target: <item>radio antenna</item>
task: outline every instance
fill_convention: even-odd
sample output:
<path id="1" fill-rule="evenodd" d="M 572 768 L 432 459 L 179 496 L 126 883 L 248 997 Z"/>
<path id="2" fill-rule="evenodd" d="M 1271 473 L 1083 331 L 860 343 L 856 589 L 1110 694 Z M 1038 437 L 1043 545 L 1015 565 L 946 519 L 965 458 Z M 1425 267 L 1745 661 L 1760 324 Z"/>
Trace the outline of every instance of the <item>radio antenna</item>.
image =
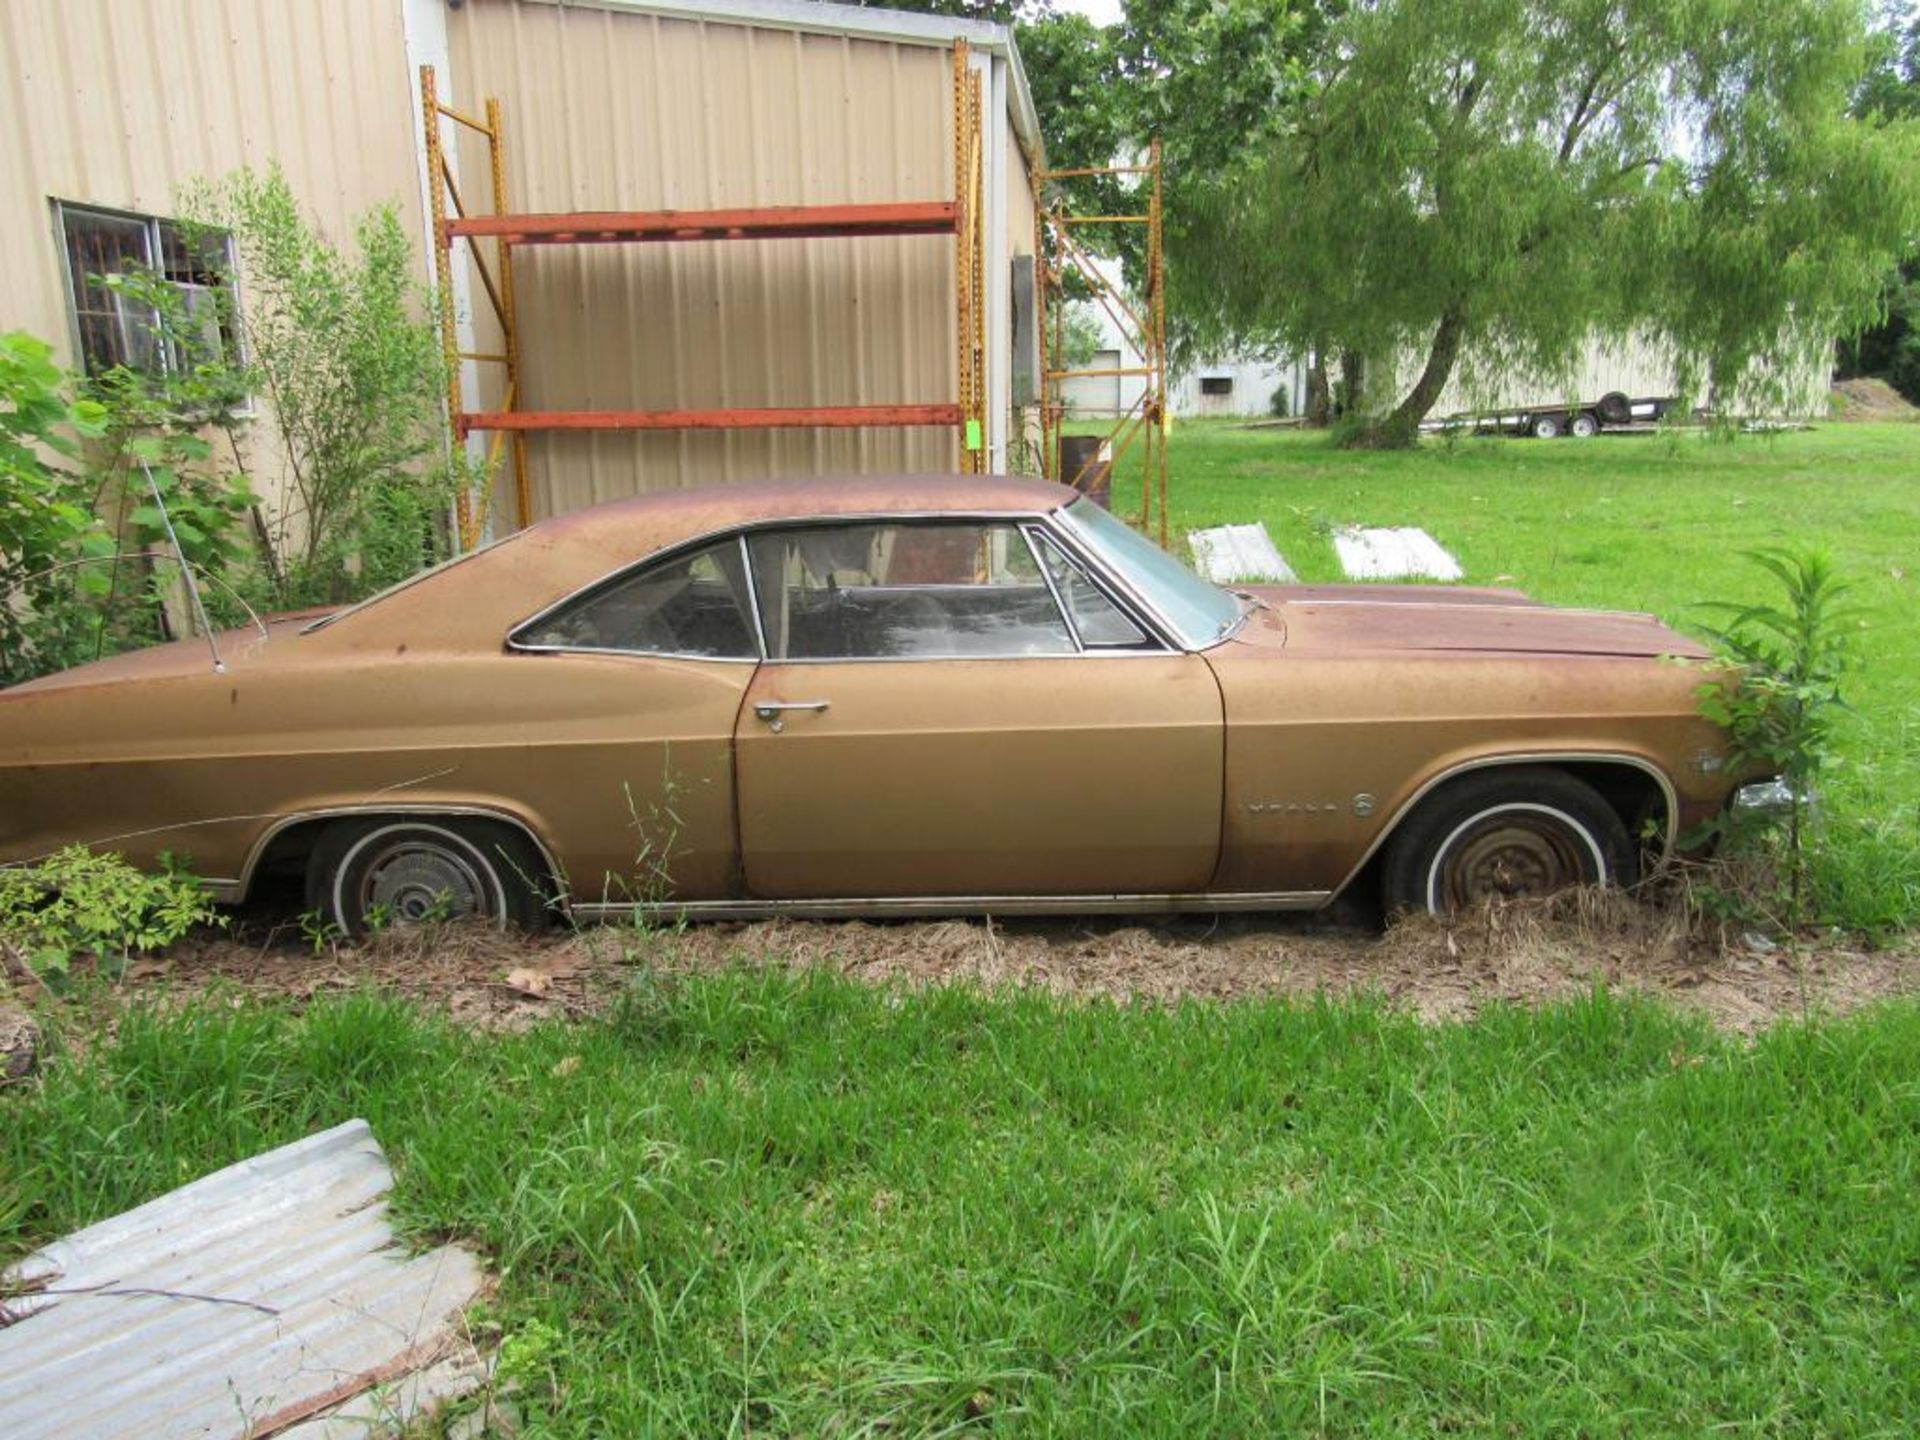
<path id="1" fill-rule="evenodd" d="M 160 489 L 146 460 L 140 457 L 137 462 L 145 475 L 156 506 L 161 516 L 165 531 L 183 575 L 197 622 L 206 638 L 215 674 L 226 674 L 226 668 L 204 606 L 192 563 L 185 556 Z"/>

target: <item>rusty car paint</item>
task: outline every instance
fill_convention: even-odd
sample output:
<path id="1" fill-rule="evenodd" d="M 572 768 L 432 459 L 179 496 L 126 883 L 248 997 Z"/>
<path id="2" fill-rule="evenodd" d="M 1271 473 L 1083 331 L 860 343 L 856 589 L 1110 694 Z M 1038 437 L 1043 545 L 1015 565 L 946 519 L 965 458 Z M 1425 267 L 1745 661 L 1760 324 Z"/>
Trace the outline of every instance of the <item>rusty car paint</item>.
<path id="1" fill-rule="evenodd" d="M 294 821 L 360 811 L 491 813 L 521 824 L 556 861 L 566 891 L 584 911 L 653 898 L 664 854 L 677 900 L 717 905 L 786 898 L 828 908 L 836 896 L 911 906 L 916 898 L 1015 897 L 1032 906 L 1105 896 L 1114 904 L 1314 903 L 1339 890 L 1436 778 L 1469 766 L 1583 756 L 1652 769 L 1675 796 L 1682 829 L 1720 806 L 1738 777 L 1695 762 L 1724 752 L 1724 738 L 1695 712 L 1699 671 L 1650 658 L 1699 650 L 1648 618 L 1551 609 L 1510 591 L 1403 586 L 1259 588 L 1257 607 L 1232 639 L 1195 654 L 800 664 L 512 651 L 505 638 L 522 621 L 647 556 L 745 527 L 840 517 L 967 516 L 1043 518 L 1076 497 L 1039 481 L 948 475 L 746 485 L 643 497 L 547 521 L 372 604 L 304 631 L 284 623 L 221 638 L 227 672 L 213 674 L 203 643 L 182 643 L 111 659 L 0 692 L 0 863 L 28 861 L 70 842 L 116 848 L 142 864 L 181 854 L 228 899 L 244 894 L 269 840 Z M 773 732 L 752 710 L 756 698 L 813 699 L 832 703 Z"/>
<path id="2" fill-rule="evenodd" d="M 738 756 L 742 838 L 749 892 L 762 897 L 1056 894 L 1202 891 L 1215 871 L 1219 847 L 1223 742 L 1220 694 L 1210 670 L 1197 655 L 779 664 L 761 666 L 742 717 Z M 761 699 L 830 701 L 828 710 L 789 714 L 778 734 L 751 711 Z"/>

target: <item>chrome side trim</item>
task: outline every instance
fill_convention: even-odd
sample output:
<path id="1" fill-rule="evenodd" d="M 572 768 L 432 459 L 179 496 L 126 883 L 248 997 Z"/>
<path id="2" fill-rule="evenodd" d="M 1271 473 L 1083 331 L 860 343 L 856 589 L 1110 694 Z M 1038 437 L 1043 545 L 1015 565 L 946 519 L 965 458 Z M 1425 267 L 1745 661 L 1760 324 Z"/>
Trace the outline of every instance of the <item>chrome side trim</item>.
<path id="1" fill-rule="evenodd" d="M 1667 810 L 1659 863 L 1664 864 L 1675 849 L 1679 807 L 1678 796 L 1667 774 L 1642 757 L 1618 752 L 1588 751 L 1582 752 L 1515 752 L 1481 757 L 1454 765 L 1430 778 L 1401 805 L 1379 831 L 1358 860 L 1331 893 L 1337 895 L 1345 891 L 1412 811 L 1439 786 L 1461 775 L 1483 769 L 1566 763 L 1614 764 L 1638 769 L 1652 777 L 1660 788 Z"/>
<path id="2" fill-rule="evenodd" d="M 1664 621 L 1651 613 L 1579 607 L 1563 607 L 1529 599 L 1525 602 L 1415 601 L 1392 600 L 1366 597 L 1316 597 L 1282 601 L 1306 607 L 1369 607 L 1380 608 L 1403 607 L 1416 603 L 1422 609 L 1467 610 L 1481 612 L 1508 609 L 1541 609 L 1562 615 L 1601 618 L 1633 619 L 1664 625 Z M 1431 582 L 1431 588 L 1446 588 L 1447 582 Z M 1388 583 L 1360 581 L 1352 584 Z"/>
<path id="3" fill-rule="evenodd" d="M 570 909 L 576 919 L 608 922 L 637 917 L 696 920 L 735 920 L 786 917 L 809 918 L 841 918 L 979 915 L 1054 915 L 1220 913 L 1274 910 L 1315 910 L 1333 898 L 1328 891 L 1228 892 L 1224 893 L 1012 896 L 937 896 L 775 900 L 745 899 L 575 904 Z"/>
<path id="4" fill-rule="evenodd" d="M 512 812 L 480 805 L 387 803 L 372 801 L 361 804 L 292 812 L 277 817 L 251 848 L 237 881 L 203 881 L 216 901 L 223 903 L 241 903 L 249 892 L 257 866 L 276 837 L 294 825 L 317 820 L 390 815 L 461 816 L 491 820 L 511 826 L 523 833 L 538 853 L 550 876 L 559 882 L 564 876 L 551 850 L 531 826 Z M 214 889 L 216 884 L 232 889 L 228 895 Z"/>

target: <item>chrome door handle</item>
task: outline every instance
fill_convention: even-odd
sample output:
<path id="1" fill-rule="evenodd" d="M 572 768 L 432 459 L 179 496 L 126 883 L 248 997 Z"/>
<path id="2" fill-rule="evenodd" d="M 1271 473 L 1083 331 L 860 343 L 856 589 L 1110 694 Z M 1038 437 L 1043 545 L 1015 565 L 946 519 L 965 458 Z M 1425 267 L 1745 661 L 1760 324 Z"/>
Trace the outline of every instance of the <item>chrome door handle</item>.
<path id="1" fill-rule="evenodd" d="M 822 712 L 828 709 L 830 702 L 825 699 L 799 702 L 768 701 L 755 703 L 754 708 L 757 718 L 768 723 L 771 730 L 777 734 L 784 730 L 783 712 L 792 711 Z"/>

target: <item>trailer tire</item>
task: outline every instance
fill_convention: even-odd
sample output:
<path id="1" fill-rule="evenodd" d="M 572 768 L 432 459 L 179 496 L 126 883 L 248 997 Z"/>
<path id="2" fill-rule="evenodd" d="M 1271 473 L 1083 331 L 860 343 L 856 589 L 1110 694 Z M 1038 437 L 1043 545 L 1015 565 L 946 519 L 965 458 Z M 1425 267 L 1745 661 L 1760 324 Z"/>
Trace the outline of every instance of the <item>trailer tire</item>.
<path id="1" fill-rule="evenodd" d="M 1572 417 L 1569 429 L 1571 436 L 1577 439 L 1587 439 L 1599 433 L 1601 426 L 1599 419 L 1591 412 L 1583 411 Z"/>
<path id="2" fill-rule="evenodd" d="M 1560 437 L 1564 432 L 1564 418 L 1559 414 L 1541 414 L 1533 416 L 1530 423 L 1530 432 L 1536 439 L 1549 440 Z"/>
<path id="3" fill-rule="evenodd" d="M 1630 401 L 1624 393 L 1616 391 L 1603 395 L 1596 404 L 1595 408 L 1600 419 L 1607 424 L 1624 424 L 1631 420 L 1632 416 Z"/>

